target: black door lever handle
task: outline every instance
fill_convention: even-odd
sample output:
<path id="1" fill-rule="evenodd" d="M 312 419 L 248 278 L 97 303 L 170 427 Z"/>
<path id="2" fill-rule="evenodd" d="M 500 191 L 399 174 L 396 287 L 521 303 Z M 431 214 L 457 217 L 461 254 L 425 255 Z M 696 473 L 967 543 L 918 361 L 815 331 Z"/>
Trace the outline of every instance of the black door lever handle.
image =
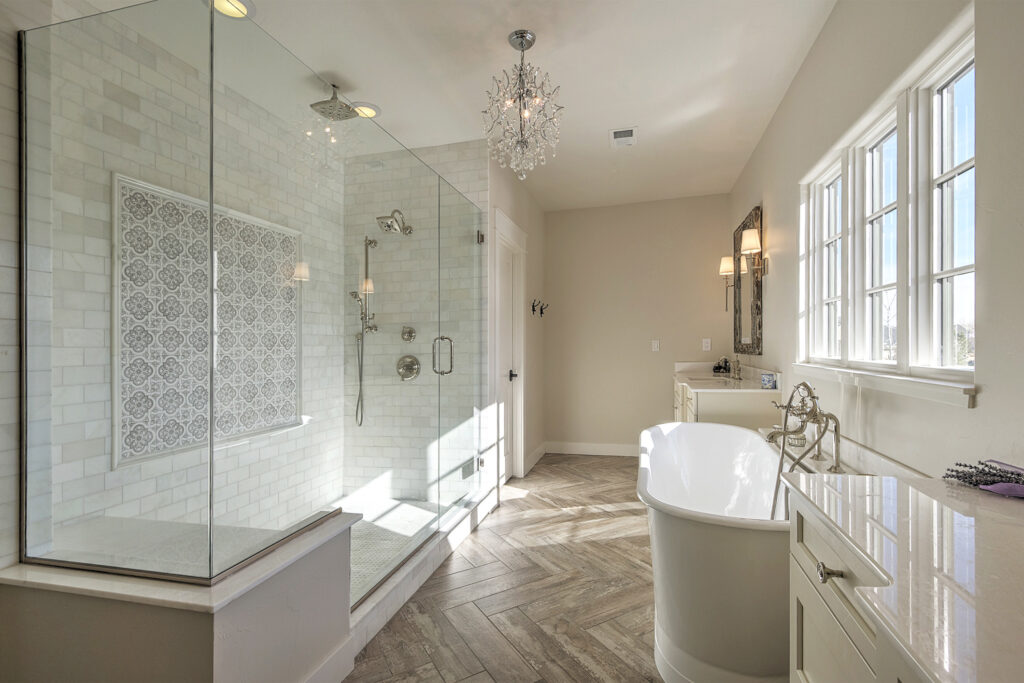
<path id="1" fill-rule="evenodd" d="M 518 374 L 514 372 L 515 371 L 510 369 L 508 375 L 510 383 L 513 380 L 518 377 Z"/>

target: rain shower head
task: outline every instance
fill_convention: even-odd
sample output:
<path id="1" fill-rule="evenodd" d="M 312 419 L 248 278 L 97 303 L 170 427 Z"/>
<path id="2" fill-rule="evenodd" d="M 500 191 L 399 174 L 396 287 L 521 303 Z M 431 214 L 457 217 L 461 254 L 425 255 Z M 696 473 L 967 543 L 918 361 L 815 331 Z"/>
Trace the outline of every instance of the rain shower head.
<path id="1" fill-rule="evenodd" d="M 319 115 L 331 121 L 342 121 L 357 117 L 360 114 L 352 107 L 338 98 L 338 94 L 337 87 L 332 85 L 332 95 L 330 99 L 319 101 L 310 105 L 311 109 Z"/>
<path id="2" fill-rule="evenodd" d="M 413 226 L 405 222 L 404 216 L 400 210 L 396 209 L 390 215 L 380 216 L 376 218 L 378 225 L 383 232 L 388 233 L 392 232 L 399 233 L 403 235 L 410 235 L 413 231 Z"/>

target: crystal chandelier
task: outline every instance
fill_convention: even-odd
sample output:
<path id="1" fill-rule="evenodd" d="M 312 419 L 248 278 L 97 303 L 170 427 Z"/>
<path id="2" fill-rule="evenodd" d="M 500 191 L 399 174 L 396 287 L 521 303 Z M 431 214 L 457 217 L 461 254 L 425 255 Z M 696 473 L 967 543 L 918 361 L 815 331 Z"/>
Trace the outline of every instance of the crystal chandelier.
<path id="1" fill-rule="evenodd" d="M 520 64 L 513 66 L 512 75 L 503 70 L 503 79 L 494 76 L 494 92 L 487 91 L 488 107 L 483 111 L 485 132 L 492 158 L 498 161 L 501 167 L 510 167 L 521 180 L 539 164 L 546 164 L 548 147 L 553 159 L 559 138 L 559 115 L 562 107 L 555 103 L 560 87 L 551 87 L 549 75 L 525 62 L 525 52 L 535 44 L 535 35 L 531 30 L 520 29 L 510 33 L 508 42 L 521 53 Z"/>

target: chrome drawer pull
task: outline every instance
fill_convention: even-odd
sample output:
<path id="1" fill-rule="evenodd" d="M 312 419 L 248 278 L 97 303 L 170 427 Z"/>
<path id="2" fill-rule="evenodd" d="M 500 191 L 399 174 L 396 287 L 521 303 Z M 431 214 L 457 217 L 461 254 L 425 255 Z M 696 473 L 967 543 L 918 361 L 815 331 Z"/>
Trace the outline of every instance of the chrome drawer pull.
<path id="1" fill-rule="evenodd" d="M 843 578 L 845 573 L 841 570 L 836 570 L 830 569 L 822 562 L 818 562 L 816 566 L 817 575 L 819 583 L 826 584 L 830 578 Z"/>

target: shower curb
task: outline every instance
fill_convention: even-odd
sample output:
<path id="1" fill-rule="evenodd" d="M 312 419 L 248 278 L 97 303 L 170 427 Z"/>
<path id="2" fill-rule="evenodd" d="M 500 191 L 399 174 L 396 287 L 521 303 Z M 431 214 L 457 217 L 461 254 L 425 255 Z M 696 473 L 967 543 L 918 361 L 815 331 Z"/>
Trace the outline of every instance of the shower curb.
<path id="1" fill-rule="evenodd" d="M 430 539 L 350 614 L 350 636 L 324 661 L 308 679 L 308 683 L 336 683 L 346 677 L 353 670 L 355 657 L 401 608 L 444 561 L 497 506 L 497 489 L 492 489 Z"/>

